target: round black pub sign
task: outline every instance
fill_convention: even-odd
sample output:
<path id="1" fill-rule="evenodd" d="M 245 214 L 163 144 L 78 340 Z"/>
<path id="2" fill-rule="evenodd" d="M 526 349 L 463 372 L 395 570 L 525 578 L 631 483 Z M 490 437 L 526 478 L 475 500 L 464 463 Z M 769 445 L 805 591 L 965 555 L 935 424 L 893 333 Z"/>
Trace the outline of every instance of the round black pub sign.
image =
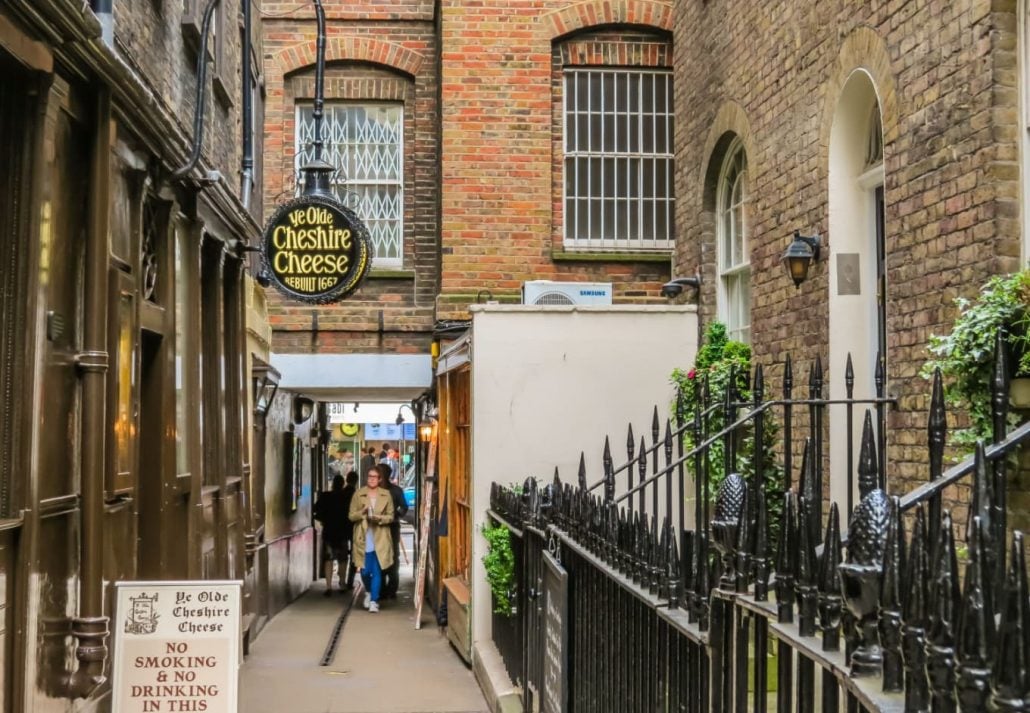
<path id="1" fill-rule="evenodd" d="M 365 277 L 371 262 L 371 248 L 367 228 L 354 212 L 331 197 L 318 195 L 297 197 L 280 206 L 271 217 L 264 230 L 263 253 L 265 272 L 277 289 L 290 298 L 313 304 L 326 304 L 340 301 L 354 291 Z"/>

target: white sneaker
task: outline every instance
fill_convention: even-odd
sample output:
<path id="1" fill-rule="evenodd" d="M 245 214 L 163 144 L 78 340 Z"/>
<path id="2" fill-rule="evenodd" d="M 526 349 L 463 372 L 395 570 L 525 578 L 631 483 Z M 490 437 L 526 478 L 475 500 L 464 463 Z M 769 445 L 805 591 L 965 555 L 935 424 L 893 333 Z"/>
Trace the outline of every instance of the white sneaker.
<path id="1" fill-rule="evenodd" d="M 379 603 L 374 601 L 369 603 L 368 609 L 370 613 L 379 613 Z"/>
<path id="2" fill-rule="evenodd" d="M 370 606 L 375 603 L 371 601 L 371 597 L 370 593 L 366 593 L 364 597 L 363 604 L 364 609 L 370 609 Z"/>

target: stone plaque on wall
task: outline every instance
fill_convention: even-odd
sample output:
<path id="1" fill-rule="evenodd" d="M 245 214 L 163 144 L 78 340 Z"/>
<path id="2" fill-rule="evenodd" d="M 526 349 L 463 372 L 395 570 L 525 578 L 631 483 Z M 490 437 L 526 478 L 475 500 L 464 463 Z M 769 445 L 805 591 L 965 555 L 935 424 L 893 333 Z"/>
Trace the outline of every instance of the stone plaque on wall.
<path id="1" fill-rule="evenodd" d="M 850 295 L 861 295 L 860 253 L 839 253 L 836 255 L 837 261 L 837 294 L 841 296 Z"/>

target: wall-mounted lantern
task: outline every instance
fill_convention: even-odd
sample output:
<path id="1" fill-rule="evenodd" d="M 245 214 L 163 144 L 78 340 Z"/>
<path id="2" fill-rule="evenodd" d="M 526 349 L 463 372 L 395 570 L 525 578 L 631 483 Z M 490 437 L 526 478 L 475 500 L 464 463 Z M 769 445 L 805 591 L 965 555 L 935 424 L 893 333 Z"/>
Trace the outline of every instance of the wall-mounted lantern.
<path id="1" fill-rule="evenodd" d="M 807 279 L 810 266 L 819 258 L 821 241 L 820 236 L 816 235 L 811 237 L 801 236 L 800 231 L 794 230 L 793 239 L 783 256 L 782 261 L 787 269 L 789 275 L 797 288 Z"/>
<path id="2" fill-rule="evenodd" d="M 252 370 L 254 412 L 260 416 L 265 416 L 270 408 L 279 387 L 280 374 L 274 367 L 255 359 L 255 363 Z"/>

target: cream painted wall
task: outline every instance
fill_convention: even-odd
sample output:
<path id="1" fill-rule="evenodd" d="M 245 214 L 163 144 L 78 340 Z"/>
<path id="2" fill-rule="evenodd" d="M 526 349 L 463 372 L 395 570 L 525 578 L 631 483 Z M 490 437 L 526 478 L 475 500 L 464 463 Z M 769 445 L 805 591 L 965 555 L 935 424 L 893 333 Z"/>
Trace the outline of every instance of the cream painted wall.
<path id="1" fill-rule="evenodd" d="M 576 482 L 580 450 L 585 451 L 589 483 L 602 476 L 601 458 L 605 436 L 611 434 L 615 464 L 624 463 L 626 427 L 631 421 L 637 438 L 643 433 L 650 445 L 652 412 L 657 403 L 663 428 L 674 393 L 669 376 L 674 368 L 692 365 L 697 347 L 697 318 L 694 306 L 549 307 L 478 305 L 472 307 L 472 451 L 473 511 L 476 533 L 473 538 L 473 643 L 490 638 L 489 595 L 481 560 L 486 544 L 478 530 L 486 520 L 491 482 L 521 482 L 530 475 L 550 480 L 557 465 L 563 481 Z"/>
<path id="2" fill-rule="evenodd" d="M 878 98 L 868 72 L 856 70 L 846 82 L 837 107 L 831 132 L 829 159 L 829 243 L 826 248 L 829 271 L 829 354 L 828 375 L 830 399 L 838 400 L 846 398 L 844 375 L 847 356 L 851 354 L 855 379 L 854 396 L 858 399 L 875 397 L 874 378 L 877 346 L 876 247 L 874 187 L 883 183 L 883 168 L 864 174 L 871 108 Z M 845 428 L 831 428 L 830 433 L 830 496 L 845 513 L 848 487 L 847 448 L 847 432 Z M 860 263 L 860 295 L 843 295 L 838 293 L 838 257 L 842 254 L 858 254 Z M 856 407 L 852 432 L 856 451 L 852 472 L 853 495 L 857 504 L 857 478 L 854 473 L 865 407 Z M 830 407 L 829 423 L 842 422 L 844 415 L 842 407 Z"/>

